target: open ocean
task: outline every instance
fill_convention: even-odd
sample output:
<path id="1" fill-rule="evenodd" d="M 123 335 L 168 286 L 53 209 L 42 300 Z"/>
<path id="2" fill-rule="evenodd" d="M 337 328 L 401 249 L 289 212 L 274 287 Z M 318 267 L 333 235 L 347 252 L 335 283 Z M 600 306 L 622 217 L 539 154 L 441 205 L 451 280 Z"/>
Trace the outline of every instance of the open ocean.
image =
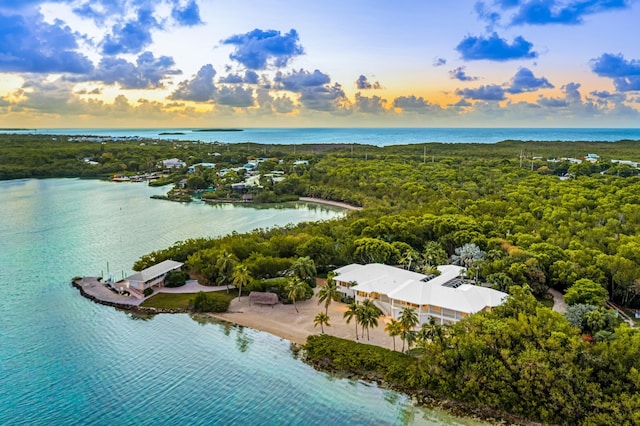
<path id="1" fill-rule="evenodd" d="M 251 142 L 266 144 L 304 144 L 327 143 L 366 144 L 380 146 L 427 143 L 431 142 L 454 143 L 494 143 L 506 140 L 541 141 L 601 141 L 612 142 L 622 140 L 640 140 L 640 128 L 247 128 L 240 131 L 198 131 L 203 129 L 197 128 L 95 129 L 62 129 L 12 130 L 1 130 L 0 133 L 17 133 L 52 134 L 82 136 L 94 136 L 175 140 L 194 140 L 206 142 L 240 143 Z"/>

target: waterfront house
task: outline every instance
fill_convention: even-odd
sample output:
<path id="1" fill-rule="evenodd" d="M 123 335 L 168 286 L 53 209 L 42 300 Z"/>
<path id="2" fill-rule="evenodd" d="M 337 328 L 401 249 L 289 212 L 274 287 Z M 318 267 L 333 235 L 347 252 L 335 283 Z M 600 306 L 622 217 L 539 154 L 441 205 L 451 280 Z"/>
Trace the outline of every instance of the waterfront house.
<path id="1" fill-rule="evenodd" d="M 170 159 L 162 160 L 163 166 L 166 169 L 177 168 L 181 168 L 186 166 L 185 162 L 176 158 L 172 158 Z"/>
<path id="2" fill-rule="evenodd" d="M 130 288 L 136 290 L 141 293 L 148 288 L 155 287 L 162 287 L 164 284 L 164 280 L 169 272 L 180 269 L 183 265 L 183 263 L 171 260 L 166 260 L 134 274 L 124 279 L 125 285 Z"/>
<path id="3" fill-rule="evenodd" d="M 188 173 L 194 173 L 197 167 L 199 167 L 203 169 L 215 169 L 216 167 L 217 166 L 213 163 L 209 163 L 204 162 L 200 163 L 197 163 L 192 165 L 188 167 Z"/>
<path id="4" fill-rule="evenodd" d="M 474 285 L 462 278 L 463 267 L 455 265 L 444 265 L 438 266 L 439 275 L 426 275 L 383 264 L 351 264 L 335 270 L 336 275 L 334 279 L 345 296 L 354 297 L 357 302 L 371 298 L 384 314 L 398 319 L 404 308 L 414 308 L 421 324 L 427 323 L 431 316 L 440 324 L 448 324 L 456 322 L 471 314 L 490 309 L 503 303 L 508 294 L 490 288 Z"/>

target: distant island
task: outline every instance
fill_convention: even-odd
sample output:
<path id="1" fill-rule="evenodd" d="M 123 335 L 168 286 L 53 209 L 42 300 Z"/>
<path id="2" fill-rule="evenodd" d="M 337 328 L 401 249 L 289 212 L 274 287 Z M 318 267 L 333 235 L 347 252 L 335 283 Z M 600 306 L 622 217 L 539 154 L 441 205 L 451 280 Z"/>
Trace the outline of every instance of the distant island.
<path id="1" fill-rule="evenodd" d="M 162 132 L 158 134 L 161 135 L 184 135 L 187 133 L 183 132 Z"/>
<path id="2" fill-rule="evenodd" d="M 213 128 L 209 129 L 197 129 L 191 130 L 194 132 L 239 132 L 243 131 L 243 129 L 229 128 Z"/>

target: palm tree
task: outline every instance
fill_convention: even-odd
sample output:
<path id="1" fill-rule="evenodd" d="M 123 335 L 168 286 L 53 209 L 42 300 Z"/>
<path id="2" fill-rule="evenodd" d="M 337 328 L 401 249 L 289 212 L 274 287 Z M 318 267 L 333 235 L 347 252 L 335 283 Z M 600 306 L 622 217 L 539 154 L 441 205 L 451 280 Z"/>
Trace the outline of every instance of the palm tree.
<path id="1" fill-rule="evenodd" d="M 412 248 L 408 248 L 402 255 L 401 262 L 406 268 L 407 270 L 411 270 L 412 263 L 419 258 L 420 255 L 416 250 Z"/>
<path id="2" fill-rule="evenodd" d="M 435 241 L 429 241 L 425 244 L 422 257 L 425 264 L 431 266 L 436 266 L 445 263 L 447 259 L 447 255 L 441 244 Z"/>
<path id="3" fill-rule="evenodd" d="M 476 282 L 478 278 L 479 267 L 478 263 L 486 257 L 486 253 L 482 250 L 474 243 L 467 243 L 462 246 L 455 249 L 455 253 L 452 257 L 453 263 L 457 265 L 464 266 L 467 270 L 471 270 L 472 266 L 476 266 L 476 271 L 475 276 Z"/>
<path id="4" fill-rule="evenodd" d="M 306 291 L 306 283 L 295 276 L 287 285 L 286 289 L 288 293 L 288 298 L 292 300 L 295 309 L 298 314 L 299 312 L 296 305 L 296 301 L 303 297 Z"/>
<path id="5" fill-rule="evenodd" d="M 343 316 L 346 320 L 347 325 L 348 324 L 350 323 L 352 319 L 355 319 L 356 342 L 358 339 L 358 333 L 357 329 L 359 320 L 358 321 L 359 305 L 354 301 L 348 305 L 348 307 Z"/>
<path id="6" fill-rule="evenodd" d="M 324 333 L 324 325 L 330 326 L 329 322 L 330 318 L 329 317 L 326 313 L 322 312 L 318 313 L 314 319 L 314 327 L 317 327 L 319 324 L 321 327 L 321 331 L 323 335 Z"/>
<path id="7" fill-rule="evenodd" d="M 341 299 L 342 293 L 338 290 L 336 282 L 333 278 L 333 274 L 329 274 L 326 284 L 319 290 L 317 294 L 318 298 L 318 304 L 324 302 L 325 306 L 325 312 L 328 316 L 328 308 L 332 301 L 337 301 Z"/>
<path id="8" fill-rule="evenodd" d="M 242 287 L 250 282 L 252 278 L 249 269 L 244 265 L 240 264 L 235 267 L 233 274 L 233 283 L 239 290 L 239 294 L 238 296 L 240 299 L 241 295 Z"/>
<path id="9" fill-rule="evenodd" d="M 404 348 L 405 340 L 407 343 L 407 352 L 409 349 L 409 343 L 410 337 L 412 330 L 419 322 L 418 314 L 416 313 L 415 309 L 411 308 L 404 308 L 400 314 L 399 321 L 402 324 L 401 337 L 403 340 L 403 346 L 402 350 L 404 353 Z"/>
<path id="10" fill-rule="evenodd" d="M 367 340 L 369 340 L 369 327 L 378 327 L 378 319 L 382 314 L 379 308 L 369 299 L 365 299 L 359 307 L 359 313 L 358 318 L 362 327 L 363 331 L 363 338 L 365 329 L 367 333 Z"/>
<path id="11" fill-rule="evenodd" d="M 299 278 L 299 279 L 304 281 L 311 285 L 312 285 L 317 273 L 314 261 L 308 256 L 299 257 L 293 264 L 289 270 L 288 275 Z"/>
<path id="12" fill-rule="evenodd" d="M 233 254 L 226 251 L 223 251 L 216 260 L 216 268 L 218 273 L 217 280 L 218 285 L 227 285 L 227 293 L 230 291 L 228 286 L 232 278 L 233 273 L 235 267 L 237 263 L 235 256 Z"/>
<path id="13" fill-rule="evenodd" d="M 392 318 L 385 326 L 385 332 L 387 332 L 393 339 L 393 349 L 395 352 L 396 348 L 395 341 L 395 337 L 401 334 L 402 329 L 402 325 L 399 321 L 394 318 Z"/>

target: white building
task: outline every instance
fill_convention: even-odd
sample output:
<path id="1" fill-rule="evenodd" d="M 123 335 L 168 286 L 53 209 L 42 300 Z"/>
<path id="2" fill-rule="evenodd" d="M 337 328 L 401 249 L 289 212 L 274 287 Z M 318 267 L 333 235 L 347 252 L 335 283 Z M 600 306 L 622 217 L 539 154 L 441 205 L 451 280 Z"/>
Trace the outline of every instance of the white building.
<path id="1" fill-rule="evenodd" d="M 192 165 L 188 167 L 188 173 L 194 173 L 196 168 L 200 167 L 204 169 L 215 169 L 216 165 L 213 163 L 208 163 L 204 162 L 202 163 L 197 163 Z"/>
<path id="2" fill-rule="evenodd" d="M 471 314 L 490 309 L 503 303 L 508 294 L 493 289 L 474 285 L 465 282 L 461 277 L 464 268 L 456 265 L 439 265 L 440 276 L 430 276 L 381 264 L 351 264 L 335 270 L 336 275 L 334 278 L 339 288 L 345 295 L 353 297 L 358 301 L 371 298 L 384 313 L 397 319 L 404 308 L 415 308 L 421 324 L 427 323 L 430 317 L 434 317 L 440 324 L 453 323 Z"/>
<path id="3" fill-rule="evenodd" d="M 124 279 L 124 282 L 127 287 L 138 291 L 139 293 L 143 293 L 145 289 L 156 286 L 162 287 L 164 284 L 164 280 L 168 273 L 174 270 L 180 269 L 183 265 L 183 263 L 171 260 L 166 260 L 134 274 Z"/>
<path id="4" fill-rule="evenodd" d="M 169 168 L 167 169 L 174 168 L 181 168 L 186 166 L 185 162 L 176 158 L 172 158 L 170 159 L 162 160 L 163 166 L 165 168 Z"/>

